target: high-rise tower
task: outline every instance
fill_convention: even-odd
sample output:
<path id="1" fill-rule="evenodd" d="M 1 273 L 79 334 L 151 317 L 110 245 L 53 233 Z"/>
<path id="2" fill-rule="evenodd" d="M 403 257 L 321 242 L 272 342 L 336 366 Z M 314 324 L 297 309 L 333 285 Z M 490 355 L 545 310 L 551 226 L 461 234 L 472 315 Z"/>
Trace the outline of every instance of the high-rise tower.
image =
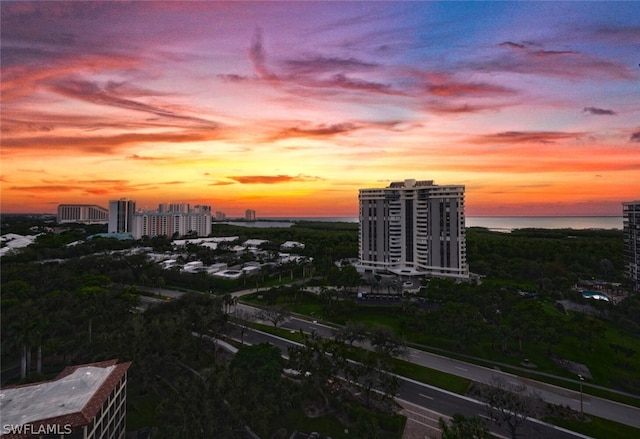
<path id="1" fill-rule="evenodd" d="M 122 198 L 119 200 L 109 200 L 109 212 L 108 233 L 124 233 L 132 231 L 132 219 L 135 212 L 135 201 Z"/>
<path id="2" fill-rule="evenodd" d="M 385 188 L 359 189 L 359 246 L 360 270 L 366 272 L 391 272 L 399 275 L 414 276 L 427 275 L 468 279 L 469 275 L 466 257 L 465 221 L 464 206 L 464 186 L 457 185 L 443 186 L 436 185 L 431 181 L 419 181 L 408 179 L 402 182 L 394 182 Z"/>
<path id="3" fill-rule="evenodd" d="M 624 252 L 625 274 L 632 282 L 635 291 L 640 291 L 640 200 L 636 201 L 623 203 L 623 221 L 624 243 Z"/>

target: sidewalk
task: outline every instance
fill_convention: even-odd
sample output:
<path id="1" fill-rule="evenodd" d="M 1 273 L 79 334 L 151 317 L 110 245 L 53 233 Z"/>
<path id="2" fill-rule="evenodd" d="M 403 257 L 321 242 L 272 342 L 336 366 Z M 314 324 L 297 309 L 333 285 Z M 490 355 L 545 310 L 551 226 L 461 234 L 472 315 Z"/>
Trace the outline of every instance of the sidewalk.
<path id="1" fill-rule="evenodd" d="M 419 406 L 404 400 L 395 399 L 402 407 L 401 414 L 407 417 L 407 419 L 402 439 L 441 439 L 441 432 L 438 421 L 442 415 Z"/>

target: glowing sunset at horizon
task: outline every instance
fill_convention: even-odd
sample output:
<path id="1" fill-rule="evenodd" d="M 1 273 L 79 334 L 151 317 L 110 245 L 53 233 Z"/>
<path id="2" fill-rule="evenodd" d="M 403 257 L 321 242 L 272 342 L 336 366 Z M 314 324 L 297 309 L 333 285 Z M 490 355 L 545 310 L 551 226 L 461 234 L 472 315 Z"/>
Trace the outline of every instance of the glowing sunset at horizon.
<path id="1" fill-rule="evenodd" d="M 2 212 L 54 212 L 61 202 L 106 205 L 110 199 L 135 199 L 138 206 L 154 208 L 164 201 L 207 205 L 230 216 L 242 216 L 246 208 L 256 210 L 258 217 L 357 216 L 359 188 L 378 187 L 409 178 L 466 186 L 467 216 L 574 215 L 621 215 L 623 201 L 640 199 L 640 2 L 169 2 L 1 2 L 1 172 Z"/>

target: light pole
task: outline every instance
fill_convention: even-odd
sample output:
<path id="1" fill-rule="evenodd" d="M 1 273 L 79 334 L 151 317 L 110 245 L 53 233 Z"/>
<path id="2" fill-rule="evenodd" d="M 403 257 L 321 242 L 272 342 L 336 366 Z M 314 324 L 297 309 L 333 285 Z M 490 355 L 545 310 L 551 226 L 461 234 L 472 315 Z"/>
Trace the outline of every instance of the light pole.
<path id="1" fill-rule="evenodd" d="M 584 378 L 580 373 L 578 376 L 579 380 L 580 388 L 580 407 L 581 419 L 584 418 L 583 405 L 583 384 Z"/>

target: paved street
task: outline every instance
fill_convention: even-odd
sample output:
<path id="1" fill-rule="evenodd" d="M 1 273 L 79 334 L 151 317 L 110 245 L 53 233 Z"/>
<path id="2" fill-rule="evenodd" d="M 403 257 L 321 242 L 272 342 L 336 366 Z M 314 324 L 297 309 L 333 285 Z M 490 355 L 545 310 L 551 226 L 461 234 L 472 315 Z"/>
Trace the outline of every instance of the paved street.
<path id="1" fill-rule="evenodd" d="M 439 417 L 448 418 L 457 412 L 467 416 L 479 416 L 488 420 L 486 415 L 487 411 L 485 405 L 479 401 L 406 378 L 398 376 L 400 380 L 400 387 L 397 398 L 400 404 L 404 406 L 409 405 L 420 407 L 429 411 L 429 424 L 420 420 L 417 425 L 412 425 L 413 437 L 438 437 L 436 436 L 419 436 L 435 429 L 434 418 L 436 423 Z M 537 439 L 541 438 L 550 439 L 583 439 L 589 437 L 565 430 L 530 418 L 523 425 L 519 431 L 520 437 L 524 439 Z M 300 344 L 298 343 L 260 331 L 249 329 L 245 334 L 244 339 L 247 344 L 269 343 L 279 348 L 285 357 L 289 346 Z M 487 425 L 493 434 L 499 437 L 507 437 L 506 430 L 487 420 Z M 237 327 L 229 334 L 239 340 L 239 330 Z M 427 424 L 428 428 L 420 428 L 420 423 Z M 410 413 L 413 417 L 416 413 Z"/>
<path id="2" fill-rule="evenodd" d="M 498 376 L 504 378 L 507 382 L 522 384 L 532 391 L 538 392 L 544 401 L 564 406 L 568 406 L 577 411 L 580 411 L 580 393 L 575 391 L 529 379 L 523 378 L 498 370 L 456 360 L 436 354 L 409 348 L 407 355 L 404 359 L 423 366 L 469 379 L 480 383 L 491 383 L 493 377 Z M 640 429 L 640 408 L 623 404 L 589 395 L 584 393 L 582 396 L 584 413 L 608 419 Z M 333 328 L 324 324 L 296 317 L 292 317 L 280 327 L 297 331 L 301 330 L 308 333 L 313 331 L 322 336 L 329 337 L 333 335 Z M 255 314 L 260 310 L 255 307 L 239 303 L 235 309 Z M 185 293 L 163 289 L 160 294 L 170 297 L 178 297 Z M 255 289 L 233 292 L 232 297 L 238 297 L 255 292 Z"/>

